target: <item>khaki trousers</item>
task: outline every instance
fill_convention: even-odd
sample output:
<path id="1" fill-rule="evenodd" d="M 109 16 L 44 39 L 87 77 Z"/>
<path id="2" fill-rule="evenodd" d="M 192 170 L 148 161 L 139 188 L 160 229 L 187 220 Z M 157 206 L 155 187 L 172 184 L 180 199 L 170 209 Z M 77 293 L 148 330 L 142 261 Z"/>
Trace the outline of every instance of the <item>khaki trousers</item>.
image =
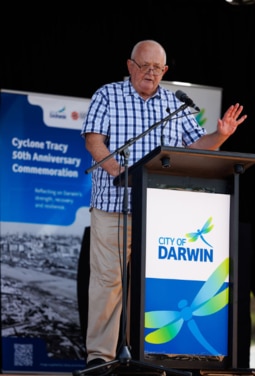
<path id="1" fill-rule="evenodd" d="M 88 321 L 86 342 L 87 362 L 96 358 L 101 358 L 107 361 L 115 360 L 120 328 L 120 321 L 122 309 L 122 276 L 123 254 L 123 214 L 106 212 L 93 208 L 91 212 L 90 257 L 90 275 L 89 288 L 88 311 Z M 131 215 L 128 215 L 127 241 L 127 264 L 130 260 L 131 252 Z"/>

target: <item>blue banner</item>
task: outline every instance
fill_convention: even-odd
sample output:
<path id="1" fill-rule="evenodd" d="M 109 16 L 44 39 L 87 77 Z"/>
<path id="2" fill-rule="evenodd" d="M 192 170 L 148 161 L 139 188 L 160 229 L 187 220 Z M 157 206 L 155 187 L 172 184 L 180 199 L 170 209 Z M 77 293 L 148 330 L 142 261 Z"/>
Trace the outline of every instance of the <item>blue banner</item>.
<path id="1" fill-rule="evenodd" d="M 51 95 L 2 91 L 0 106 L 0 154 L 1 158 L 0 181 L 1 287 L 1 314 L 2 372 L 71 372 L 78 369 L 83 369 L 85 364 L 85 349 L 80 327 L 77 297 L 77 270 L 84 229 L 90 225 L 89 205 L 91 186 L 91 175 L 84 172 L 91 166 L 91 158 L 85 148 L 84 141 L 80 135 L 82 123 L 89 103 L 88 99 L 65 97 Z"/>

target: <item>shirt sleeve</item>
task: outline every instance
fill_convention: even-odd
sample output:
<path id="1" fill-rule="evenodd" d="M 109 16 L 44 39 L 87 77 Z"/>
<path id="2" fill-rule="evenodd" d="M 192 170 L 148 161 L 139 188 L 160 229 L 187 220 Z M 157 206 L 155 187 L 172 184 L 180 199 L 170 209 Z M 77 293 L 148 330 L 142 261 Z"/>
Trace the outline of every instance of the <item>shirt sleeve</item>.
<path id="1" fill-rule="evenodd" d="M 97 133 L 102 134 L 107 136 L 109 129 L 109 119 L 108 98 L 104 89 L 105 88 L 99 88 L 93 95 L 84 121 L 82 125 L 81 136 L 85 138 L 86 133 Z"/>
<path id="2" fill-rule="evenodd" d="M 184 111 L 186 116 L 184 118 L 182 123 L 183 133 L 183 138 L 182 136 L 183 142 L 183 146 L 188 146 L 195 142 L 201 137 L 207 133 L 206 129 L 201 125 L 198 123 L 195 117 L 191 112 L 189 108 L 188 108 Z"/>

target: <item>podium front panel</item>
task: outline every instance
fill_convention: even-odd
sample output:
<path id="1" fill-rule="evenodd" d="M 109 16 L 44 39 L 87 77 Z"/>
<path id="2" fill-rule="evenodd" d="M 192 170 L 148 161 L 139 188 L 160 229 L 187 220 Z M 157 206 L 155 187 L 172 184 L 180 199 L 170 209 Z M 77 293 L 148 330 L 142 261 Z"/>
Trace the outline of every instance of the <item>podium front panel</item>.
<path id="1" fill-rule="evenodd" d="M 229 305 L 230 232 L 231 222 L 230 214 L 233 197 L 233 179 L 226 180 L 160 176 L 148 173 L 145 168 L 142 174 L 135 175 L 133 224 L 136 230 L 133 234 L 132 275 L 134 280 L 131 289 L 132 300 L 131 309 L 131 346 L 136 357 L 141 360 L 163 365 L 169 368 L 188 368 L 219 369 L 226 368 L 231 361 L 230 344 L 232 320 Z"/>

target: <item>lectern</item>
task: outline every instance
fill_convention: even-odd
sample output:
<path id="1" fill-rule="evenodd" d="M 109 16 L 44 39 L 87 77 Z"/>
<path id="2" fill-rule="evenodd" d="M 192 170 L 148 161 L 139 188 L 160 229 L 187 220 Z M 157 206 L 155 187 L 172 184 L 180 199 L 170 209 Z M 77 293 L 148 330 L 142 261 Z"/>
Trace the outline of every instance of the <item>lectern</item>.
<path id="1" fill-rule="evenodd" d="M 238 338 L 237 325 L 238 303 L 238 262 L 239 186 L 239 176 L 255 163 L 255 154 L 249 154 L 219 151 L 209 151 L 159 146 L 128 169 L 128 185 L 132 187 L 132 249 L 131 274 L 130 342 L 132 355 L 136 360 L 148 362 L 168 368 L 195 369 L 237 369 L 237 348 Z M 123 185 L 124 174 L 115 179 L 115 183 Z"/>

